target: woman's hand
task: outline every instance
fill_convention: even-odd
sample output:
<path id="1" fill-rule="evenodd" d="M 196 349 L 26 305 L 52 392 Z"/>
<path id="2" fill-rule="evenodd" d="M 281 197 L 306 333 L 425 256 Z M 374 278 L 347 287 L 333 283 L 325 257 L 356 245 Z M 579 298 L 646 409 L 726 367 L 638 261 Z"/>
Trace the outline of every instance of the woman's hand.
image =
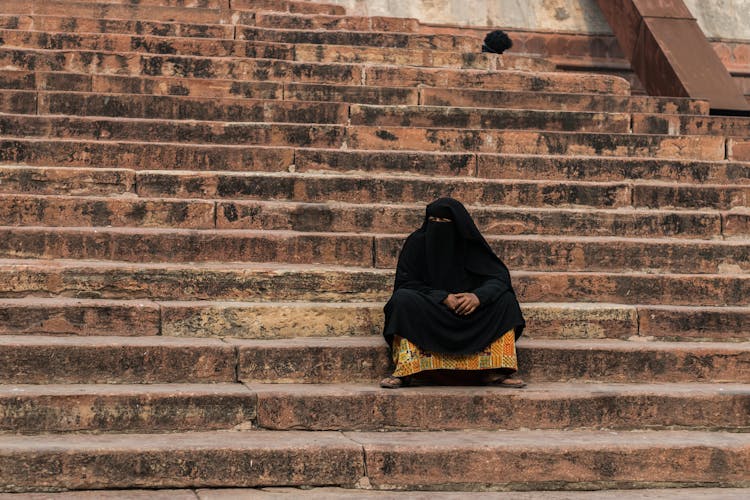
<path id="1" fill-rule="evenodd" d="M 455 308 L 453 308 L 454 312 L 459 315 L 468 315 L 474 312 L 480 304 L 478 297 L 473 293 L 468 292 L 464 293 L 455 294 L 452 296 L 456 298 L 457 304 Z"/>
<path id="2" fill-rule="evenodd" d="M 443 304 L 444 304 L 450 309 L 455 312 L 457 307 L 458 307 L 459 303 L 457 296 L 457 294 L 450 294 L 443 300 Z"/>

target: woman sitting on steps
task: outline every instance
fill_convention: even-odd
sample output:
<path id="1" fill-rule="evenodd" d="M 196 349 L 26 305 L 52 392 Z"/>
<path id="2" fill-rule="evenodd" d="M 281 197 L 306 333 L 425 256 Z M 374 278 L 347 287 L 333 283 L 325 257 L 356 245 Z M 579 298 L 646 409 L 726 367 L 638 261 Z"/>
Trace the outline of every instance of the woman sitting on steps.
<path id="1" fill-rule="evenodd" d="M 380 382 L 382 388 L 396 388 L 418 382 L 450 384 L 478 383 L 516 388 L 525 386 L 523 381 L 511 376 L 517 369 L 515 341 L 522 333 L 525 322 L 513 289 L 508 269 L 494 253 L 477 228 L 464 206 L 453 198 L 441 198 L 428 205 L 422 227 L 408 237 L 399 256 L 393 295 L 385 306 L 384 336 L 390 347 L 395 367 L 393 374 Z"/>

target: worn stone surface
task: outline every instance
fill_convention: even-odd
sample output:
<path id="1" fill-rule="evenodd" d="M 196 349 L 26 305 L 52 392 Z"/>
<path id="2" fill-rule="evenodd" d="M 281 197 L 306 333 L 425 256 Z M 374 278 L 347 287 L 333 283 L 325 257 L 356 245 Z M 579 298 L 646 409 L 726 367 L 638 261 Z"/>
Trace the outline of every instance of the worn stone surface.
<path id="1" fill-rule="evenodd" d="M 607 271 L 614 268 L 623 271 L 689 273 L 699 274 L 728 272 L 748 272 L 750 268 L 746 264 L 750 259 L 750 248 L 741 241 L 723 243 L 700 240 L 679 240 L 675 242 L 663 240 L 627 238 L 629 239 L 574 237 L 570 238 L 558 236 L 543 237 L 536 236 L 486 236 L 488 243 L 510 268 L 541 271 Z M 395 268 L 403 238 L 388 236 L 376 238 L 376 250 L 375 265 L 384 268 Z"/>
<path id="2" fill-rule="evenodd" d="M 374 386 L 350 385 L 249 385 L 258 394 L 258 426 L 269 429 L 342 430 L 450 430 L 473 429 L 560 429 L 605 428 L 626 430 L 635 428 L 746 429 L 750 421 L 744 410 L 750 398 L 750 388 L 745 385 L 670 384 L 580 384 L 574 387 L 569 385 L 536 383 L 519 392 L 501 388 L 473 387 L 420 387 L 397 390 L 384 390 Z"/>
<path id="3" fill-rule="evenodd" d="M 0 481 L 3 490 L 19 491 L 62 488 L 85 489 L 138 487 L 161 488 L 216 487 L 229 485 L 237 487 L 315 485 L 336 485 L 352 487 L 364 474 L 362 446 L 336 433 L 286 433 L 284 440 L 278 440 L 278 433 L 253 432 L 203 432 L 180 434 L 138 434 L 86 436 L 0 436 Z M 28 466 L 39 471 L 32 476 L 28 474 Z M 75 473 L 84 467 L 88 470 L 86 475 Z"/>
<path id="4" fill-rule="evenodd" d="M 33 226 L 67 226 L 90 227 L 103 226 L 126 227 L 130 226 L 147 227 L 165 227 L 199 229 L 208 229 L 214 227 L 214 202 L 195 200 L 129 199 L 101 197 L 72 198 L 68 196 L 13 195 L 0 195 L 0 225 Z"/>
<path id="5" fill-rule="evenodd" d="M 518 364 L 524 377 L 533 382 L 565 381 L 650 382 L 730 382 L 749 382 L 750 378 L 747 360 L 750 356 L 750 346 L 747 342 L 730 344 L 708 343 L 631 342 L 614 340 L 561 340 L 523 339 L 518 345 Z M 381 337 L 369 338 L 357 338 L 266 340 L 232 340 L 240 349 L 239 377 L 242 382 L 318 383 L 372 381 L 388 373 L 390 366 L 386 345 Z"/>
<path id="6" fill-rule="evenodd" d="M 235 382 L 235 361 L 234 348 L 220 341 L 211 339 L 194 339 L 186 340 L 163 337 L 32 337 L 7 335 L 0 337 L 0 382 L 6 384 L 35 383 L 159 383 L 182 382 Z"/>
<path id="7" fill-rule="evenodd" d="M 501 208 L 468 206 L 470 213 L 483 234 L 516 235 L 525 234 L 552 235 L 609 236 L 616 235 L 634 237 L 667 236 L 674 238 L 713 238 L 723 234 L 741 235 L 750 233 L 742 214 L 725 214 L 723 229 L 721 214 L 696 211 L 644 211 L 621 209 L 615 210 L 528 208 Z M 379 233 L 393 232 L 407 234 L 420 226 L 423 221 L 424 209 L 423 205 L 385 204 L 300 203 L 257 201 L 228 201 L 217 203 L 216 227 L 224 229 L 270 229 L 304 231 L 333 231 L 337 232 L 360 231 Z"/>
<path id="8" fill-rule="evenodd" d="M 229 429 L 239 426 L 252 426 L 256 413 L 256 395 L 238 384 L 208 384 L 198 385 L 180 384 L 158 385 L 106 385 L 83 384 L 77 385 L 32 386 L 28 385 L 7 385 L 0 387 L 0 433 L 12 433 L 75 432 L 84 431 L 107 432 L 138 432 L 151 433 L 175 431 Z"/>
<path id="9" fill-rule="evenodd" d="M 729 500 L 744 500 L 749 492 L 744 488 L 688 488 L 588 491 L 554 491 L 474 492 L 470 491 L 452 492 L 430 491 L 425 492 L 413 491 L 394 491 L 360 490 L 337 488 L 313 488 L 305 490 L 289 488 L 265 488 L 258 490 L 247 490 L 239 489 L 217 490 L 199 489 L 197 493 L 199 500 L 252 499 L 274 499 L 290 495 L 305 499 L 398 499 L 429 500 L 434 498 L 444 500 L 460 500 L 465 498 L 481 500 L 489 499 L 504 500 L 575 500 L 579 499 L 592 500 L 607 500 L 625 497 L 641 500 L 659 500 L 691 498 L 698 499 L 710 499 L 721 498 Z M 60 500 L 68 500 L 63 494 Z M 52 496 L 51 500 L 57 500 L 57 496 Z"/>
<path id="10" fill-rule="evenodd" d="M 0 335 L 42 334 L 47 335 L 57 334 L 92 335 L 110 335 L 114 333 L 125 336 L 149 336 L 161 334 L 161 317 L 158 304 L 148 301 L 107 301 L 33 297 L 17 299 L 0 299 Z"/>
<path id="11" fill-rule="evenodd" d="M 99 259 L 138 262 L 202 262 L 206 261 L 304 263 L 334 264 L 371 267 L 374 262 L 372 236 L 363 235 L 294 233 L 283 232 L 229 231 L 116 228 L 57 228 L 9 227 L 4 231 L 0 226 L 0 258 L 38 258 Z"/>
<path id="12" fill-rule="evenodd" d="M 720 481 L 726 485 L 744 485 L 749 449 L 747 434 L 682 432 L 676 431 L 656 434 L 647 432 L 628 432 L 620 433 L 539 431 L 515 432 L 466 432 L 441 434 L 415 433 L 345 433 L 364 445 L 370 482 L 377 487 L 416 487 L 420 485 L 457 489 L 491 485 L 510 486 L 531 480 L 538 487 L 551 487 L 558 482 L 570 484 L 594 483 L 609 486 L 677 482 L 695 485 Z M 645 457 L 653 455 L 655 446 L 659 449 L 654 460 Z M 451 468 L 445 468 L 444 463 L 451 463 Z"/>
<path id="13" fill-rule="evenodd" d="M 382 304 L 354 303 L 330 304 L 322 303 L 238 303 L 166 302 L 160 304 L 162 315 L 161 331 L 163 335 L 176 336 L 225 336 L 241 338 L 275 339 L 279 338 L 376 335 L 382 331 Z"/>

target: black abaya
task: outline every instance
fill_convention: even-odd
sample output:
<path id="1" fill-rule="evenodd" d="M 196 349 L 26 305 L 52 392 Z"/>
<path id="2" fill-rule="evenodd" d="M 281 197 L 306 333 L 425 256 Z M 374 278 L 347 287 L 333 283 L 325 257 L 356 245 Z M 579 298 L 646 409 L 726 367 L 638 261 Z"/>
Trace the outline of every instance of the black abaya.
<path id="1" fill-rule="evenodd" d="M 423 225 L 407 238 L 399 256 L 393 295 L 385 306 L 385 319 L 384 336 L 390 346 L 394 335 L 404 337 L 421 348 L 432 352 L 451 354 L 471 354 L 479 351 L 513 328 L 517 339 L 521 334 L 526 323 L 513 290 L 508 269 L 491 249 L 460 202 L 450 198 L 442 198 L 428 205 Z M 458 315 L 443 303 L 449 293 L 473 292 L 480 301 L 479 307 L 467 316 Z M 454 222 L 430 222 L 429 216 L 448 218 Z"/>

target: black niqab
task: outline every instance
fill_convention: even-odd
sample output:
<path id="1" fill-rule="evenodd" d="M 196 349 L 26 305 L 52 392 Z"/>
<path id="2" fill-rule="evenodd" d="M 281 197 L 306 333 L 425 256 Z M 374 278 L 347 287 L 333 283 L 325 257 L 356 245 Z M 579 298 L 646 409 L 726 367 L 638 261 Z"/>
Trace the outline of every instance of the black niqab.
<path id="1" fill-rule="evenodd" d="M 389 345 L 394 334 L 406 338 L 426 350 L 445 353 L 470 353 L 479 351 L 510 329 L 515 329 L 516 337 L 520 336 L 525 323 L 513 290 L 508 269 L 492 250 L 477 228 L 468 212 L 460 202 L 451 198 L 441 198 L 428 205 L 422 226 L 408 237 L 399 256 L 393 295 L 385 307 L 386 319 L 384 334 Z M 442 303 L 448 293 L 474 292 L 480 300 L 480 307 L 471 315 L 459 316 Z M 430 222 L 429 217 L 449 218 L 452 222 Z"/>

